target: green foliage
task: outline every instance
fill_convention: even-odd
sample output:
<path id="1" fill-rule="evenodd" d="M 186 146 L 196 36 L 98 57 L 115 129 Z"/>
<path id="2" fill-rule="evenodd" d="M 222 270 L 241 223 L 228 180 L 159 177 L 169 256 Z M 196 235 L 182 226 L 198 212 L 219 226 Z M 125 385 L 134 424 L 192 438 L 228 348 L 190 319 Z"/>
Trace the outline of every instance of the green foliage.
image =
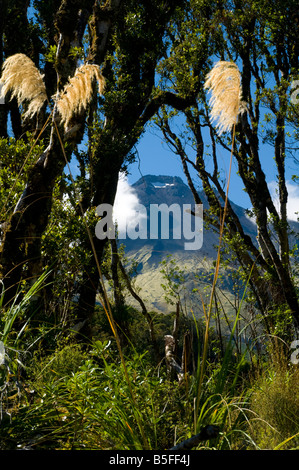
<path id="1" fill-rule="evenodd" d="M 42 140 L 36 143 L 30 133 L 27 133 L 26 140 L 20 139 L 16 140 L 14 137 L 0 139 L 0 208 L 0 223 L 7 221 L 7 215 L 14 207 L 24 189 L 26 181 L 33 164 L 36 162 L 44 148 Z"/>
<path id="2" fill-rule="evenodd" d="M 181 269 L 177 267 L 175 259 L 173 259 L 171 255 L 168 255 L 166 259 L 161 262 L 161 267 L 160 271 L 163 275 L 163 279 L 165 279 L 165 284 L 161 284 L 161 285 L 165 292 L 165 300 L 172 305 L 182 301 L 182 294 L 184 290 L 184 284 L 186 273 Z"/>
<path id="3" fill-rule="evenodd" d="M 299 374 L 298 367 L 292 366 L 287 368 L 278 363 L 272 365 L 257 381 L 253 388 L 250 404 L 251 409 L 256 416 L 252 423 L 253 431 L 256 441 L 261 449 L 274 449 L 279 447 L 283 450 L 299 448 Z"/>
<path id="4" fill-rule="evenodd" d="M 3 347 L 4 355 L 3 361 L 0 365 L 0 388 L 1 394 L 0 398 L 1 414 L 0 422 L 4 419 L 10 422 L 11 413 L 15 406 L 18 406 L 20 396 L 23 396 L 25 400 L 27 399 L 23 379 L 26 361 L 34 349 L 36 338 L 30 331 L 29 324 L 35 312 L 30 310 L 30 305 L 35 296 L 39 294 L 44 285 L 49 273 L 45 272 L 30 288 L 19 293 L 21 300 L 15 298 L 13 303 L 10 308 L 3 313 L 3 304 L 4 292 L 3 288 L 0 298 L 0 311 L 2 314 L 0 324 L 0 340 Z M 17 329 L 15 326 L 16 322 L 18 325 Z"/>
<path id="5" fill-rule="evenodd" d="M 82 346 L 83 345 L 65 341 L 67 345 L 57 346 L 56 351 L 42 358 L 40 351 L 36 351 L 30 362 L 30 367 L 28 367 L 28 374 L 33 380 L 32 384 L 42 388 L 43 383 L 45 386 L 47 382 L 56 381 L 62 379 L 66 376 L 74 374 L 84 362 L 87 358 L 87 355 Z"/>
<path id="6" fill-rule="evenodd" d="M 11 433 L 18 432 L 15 437 L 23 448 L 30 441 L 36 450 L 53 448 L 66 450 L 75 449 L 143 449 L 144 445 L 138 423 L 141 422 L 146 434 L 149 448 L 163 448 L 171 445 L 175 425 L 181 422 L 184 412 L 184 406 L 180 407 L 182 416 L 178 416 L 179 399 L 180 393 L 175 384 L 168 383 L 163 376 L 159 376 L 148 364 L 145 355 L 137 356 L 127 362 L 127 368 L 133 389 L 135 400 L 133 404 L 121 366 L 111 353 L 109 343 L 98 341 L 94 343 L 93 348 L 87 357 L 77 345 L 69 345 L 47 359 L 39 362 L 36 360 L 31 372 L 36 379 L 32 384 L 36 398 L 33 405 L 21 407 L 17 416 L 12 418 Z M 30 430 L 26 425 L 27 421 L 31 423 Z"/>
<path id="7" fill-rule="evenodd" d="M 194 430 L 194 398 L 197 392 L 198 371 L 187 375 L 184 383 L 169 380 L 162 362 L 157 368 L 146 348 L 147 343 L 142 336 L 142 316 L 137 313 L 132 319 L 132 341 L 125 357 L 125 363 L 130 383 L 126 378 L 113 337 L 103 340 L 103 330 L 98 332 L 91 344 L 77 343 L 73 337 L 62 339 L 52 352 L 38 347 L 30 348 L 31 354 L 22 355 L 22 370 L 27 372 L 20 389 L 20 355 L 15 356 L 13 362 L 7 362 L 6 369 L 15 380 L 15 385 L 5 388 L 6 402 L 2 400 L 1 445 L 0 449 L 11 449 L 20 448 L 68 450 L 91 449 L 97 450 L 168 449 L 173 445 L 190 437 L 202 427 L 208 424 L 217 424 L 221 432 L 216 440 L 200 444 L 198 448 L 231 449 L 274 448 L 296 432 L 296 395 L 297 369 L 284 374 L 274 373 L 267 379 L 267 371 L 255 381 L 255 363 L 246 361 L 244 355 L 238 359 L 229 346 L 225 357 L 216 362 L 208 361 L 196 422 L 198 427 Z M 162 344 L 164 335 L 169 333 L 174 318 L 162 315 L 155 319 L 156 327 L 160 323 L 158 339 Z M 275 426 L 280 433 L 275 437 L 267 431 Z M 297 445 L 295 438 L 286 445 Z M 278 402 L 283 413 L 277 413 Z M 182 332 L 186 327 L 183 321 L 181 325 Z M 19 352 L 22 343 L 18 342 Z"/>
<path id="8" fill-rule="evenodd" d="M 63 320 L 65 325 L 69 325 L 73 321 L 72 313 L 75 306 L 75 299 L 78 294 L 83 274 L 82 266 L 86 265 L 92 256 L 86 247 L 89 242 L 85 224 L 92 230 L 95 226 L 97 221 L 94 208 L 88 208 L 83 217 L 79 209 L 80 200 L 83 196 L 85 191 L 84 182 L 79 176 L 76 180 L 74 188 L 66 175 L 63 175 L 57 182 L 54 189 L 54 197 L 48 226 L 42 237 L 42 245 L 41 249 L 43 258 L 43 262 L 46 267 L 51 266 L 52 272 L 52 279 L 55 279 L 48 291 L 47 304 L 47 310 L 48 314 L 56 324 Z"/>
<path id="9" fill-rule="evenodd" d="M 47 53 L 45 55 L 45 59 L 46 61 L 51 63 L 55 63 L 56 56 L 57 52 L 57 46 L 55 45 L 51 46 L 49 46 Z"/>

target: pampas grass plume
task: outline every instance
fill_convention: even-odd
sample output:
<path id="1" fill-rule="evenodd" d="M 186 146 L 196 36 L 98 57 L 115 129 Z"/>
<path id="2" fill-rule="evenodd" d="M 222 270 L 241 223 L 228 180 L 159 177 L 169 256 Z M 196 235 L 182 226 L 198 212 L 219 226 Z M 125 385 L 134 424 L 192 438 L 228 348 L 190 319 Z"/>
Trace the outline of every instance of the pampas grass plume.
<path id="1" fill-rule="evenodd" d="M 98 65 L 90 64 L 86 64 L 77 68 L 74 76 L 70 78 L 57 102 L 57 109 L 61 117 L 61 121 L 67 130 L 70 121 L 73 116 L 82 112 L 85 111 L 92 97 L 93 91 L 93 84 L 95 80 L 97 80 L 99 93 L 103 94 L 105 84 L 105 80 Z"/>
<path id="2" fill-rule="evenodd" d="M 11 91 L 11 99 L 16 97 L 19 105 L 28 102 L 28 107 L 23 118 L 32 117 L 37 114 L 47 98 L 45 85 L 42 76 L 32 60 L 24 54 L 18 53 L 7 58 L 3 64 L 1 80 L 2 84 L 1 97 L 5 96 Z"/>
<path id="3" fill-rule="evenodd" d="M 237 66 L 234 62 L 218 61 L 206 77 L 206 81 L 204 85 L 204 89 L 210 89 L 211 93 L 211 98 L 209 103 L 211 107 L 210 117 L 212 121 L 217 121 L 216 127 L 220 136 L 225 131 L 230 131 L 237 122 L 238 116 L 241 113 L 245 111 L 246 107 L 242 101 L 241 82 L 241 76 Z"/>

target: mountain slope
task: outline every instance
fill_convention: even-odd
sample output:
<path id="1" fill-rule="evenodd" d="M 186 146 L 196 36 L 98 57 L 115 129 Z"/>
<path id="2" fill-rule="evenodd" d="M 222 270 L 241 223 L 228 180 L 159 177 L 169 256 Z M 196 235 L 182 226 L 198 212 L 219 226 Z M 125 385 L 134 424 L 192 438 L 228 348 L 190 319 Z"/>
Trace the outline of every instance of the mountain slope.
<path id="1" fill-rule="evenodd" d="M 176 268 L 183 273 L 184 282 L 180 282 L 181 295 L 188 304 L 188 310 L 192 306 L 196 311 L 201 308 L 201 298 L 205 295 L 206 277 L 211 271 L 213 262 L 217 255 L 218 236 L 213 231 L 203 228 L 202 235 L 202 246 L 195 250 L 186 250 L 183 229 L 181 239 L 173 239 L 174 229 L 173 223 L 175 219 L 181 216 L 181 221 L 175 220 L 177 224 L 182 223 L 184 209 L 182 204 L 190 204 L 191 208 L 195 206 L 193 196 L 188 186 L 178 177 L 147 175 L 142 178 L 132 185 L 133 190 L 139 201 L 146 210 L 147 220 L 147 239 L 138 238 L 134 240 L 127 238 L 121 241 L 125 246 L 125 252 L 129 262 L 133 260 L 138 264 L 137 275 L 135 281 L 136 287 L 141 289 L 141 295 L 149 310 L 154 310 L 166 312 L 173 310 L 173 306 L 168 304 L 165 300 L 165 291 L 161 285 L 166 283 L 161 272 L 161 262 L 169 260 L 163 268 L 169 269 L 174 266 L 169 259 L 174 259 Z M 153 204 L 161 205 L 166 204 L 166 219 L 169 214 L 169 239 L 153 239 L 149 230 L 150 224 L 150 209 Z M 234 209 L 240 218 L 245 230 L 254 239 L 256 235 L 256 225 L 248 218 L 244 209 L 234 204 Z M 231 297 L 230 282 L 227 278 L 224 283 L 225 295 Z M 175 204 L 176 214 L 168 213 L 167 208 Z M 207 207 L 205 195 L 200 193 L 203 204 Z M 137 222 L 136 234 L 140 227 Z M 195 293 L 191 294 L 194 289 L 200 289 Z M 159 227 L 161 230 L 161 218 Z M 176 209 L 181 208 L 181 212 Z"/>

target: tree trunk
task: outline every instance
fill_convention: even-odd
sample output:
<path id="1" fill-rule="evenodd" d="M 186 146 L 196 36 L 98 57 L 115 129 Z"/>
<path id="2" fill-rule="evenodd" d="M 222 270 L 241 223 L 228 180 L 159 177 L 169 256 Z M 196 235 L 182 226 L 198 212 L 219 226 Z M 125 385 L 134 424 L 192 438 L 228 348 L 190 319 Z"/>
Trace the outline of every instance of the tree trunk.
<path id="1" fill-rule="evenodd" d="M 40 252 L 41 244 L 41 237 L 46 229 L 51 208 L 53 188 L 57 177 L 61 174 L 64 166 L 64 159 L 59 149 L 55 148 L 46 150 L 32 169 L 25 189 L 10 219 L 8 228 L 5 233 L 1 249 L 1 269 L 5 290 L 5 301 L 9 302 L 13 299 L 20 287 L 20 284 L 25 277 L 32 282 L 41 272 L 41 256 Z"/>

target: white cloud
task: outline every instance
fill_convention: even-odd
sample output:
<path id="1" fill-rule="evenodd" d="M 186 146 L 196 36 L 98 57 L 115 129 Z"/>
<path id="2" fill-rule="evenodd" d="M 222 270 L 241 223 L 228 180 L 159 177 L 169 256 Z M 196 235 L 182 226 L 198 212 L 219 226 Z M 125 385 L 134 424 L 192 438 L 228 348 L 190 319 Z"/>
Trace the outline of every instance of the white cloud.
<path id="1" fill-rule="evenodd" d="M 140 221 L 140 215 L 138 211 L 139 200 L 134 190 L 130 185 L 125 175 L 121 174 L 118 183 L 117 191 L 114 205 L 113 210 L 113 218 L 114 222 L 117 222 L 119 232 L 126 231 L 126 226 L 128 221 L 132 222 L 133 220 Z"/>
<path id="2" fill-rule="evenodd" d="M 297 221 L 297 220 L 299 216 L 299 188 L 298 186 L 293 184 L 289 184 L 288 187 L 289 196 L 288 205 L 288 216 L 290 220 L 292 220 Z"/>
<path id="3" fill-rule="evenodd" d="M 287 182 L 288 198 L 287 211 L 288 219 L 292 221 L 297 221 L 299 216 L 299 186 L 289 181 Z M 277 182 L 273 181 L 269 183 L 269 188 L 275 205 L 278 210 L 279 206 L 278 189 Z"/>

